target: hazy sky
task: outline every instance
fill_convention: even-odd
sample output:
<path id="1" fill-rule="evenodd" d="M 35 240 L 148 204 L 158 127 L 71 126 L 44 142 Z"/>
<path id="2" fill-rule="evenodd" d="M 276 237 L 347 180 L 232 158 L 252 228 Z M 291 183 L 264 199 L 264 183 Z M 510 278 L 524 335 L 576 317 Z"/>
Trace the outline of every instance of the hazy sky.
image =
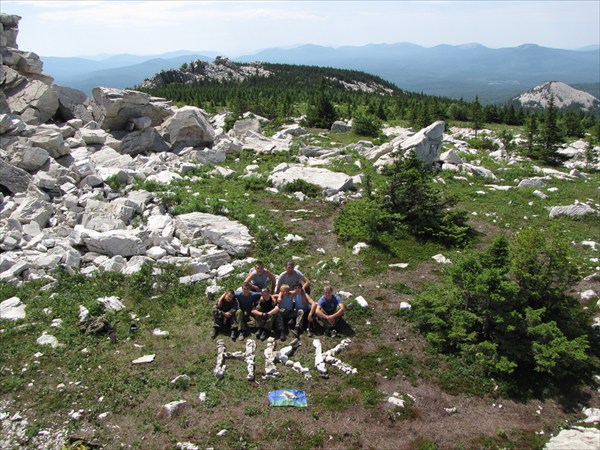
<path id="1" fill-rule="evenodd" d="M 296 45 L 309 43 L 334 47 L 375 43 L 411 42 L 429 47 L 441 44 L 463 44 L 477 42 L 491 48 L 510 47 L 532 42 L 547 47 L 571 49 L 600 43 L 600 4 L 599 0 L 579 1 L 274 1 L 55 1 L 1 0 L 0 7 L 2 13 L 21 15 L 18 43 L 20 49 L 31 51 L 44 56 L 77 56 L 110 53 L 158 54 L 175 50 L 216 51 L 231 57 L 251 53 L 264 48 Z"/>

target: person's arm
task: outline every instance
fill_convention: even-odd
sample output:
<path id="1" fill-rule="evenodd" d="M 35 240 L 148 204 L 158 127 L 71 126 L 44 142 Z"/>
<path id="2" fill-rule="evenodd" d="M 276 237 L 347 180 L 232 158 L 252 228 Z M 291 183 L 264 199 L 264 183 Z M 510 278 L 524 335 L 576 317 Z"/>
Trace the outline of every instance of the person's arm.
<path id="1" fill-rule="evenodd" d="M 302 279 L 301 281 L 303 284 L 303 288 L 306 292 L 307 287 L 310 285 L 310 281 L 306 276 L 302 275 Z"/>
<path id="2" fill-rule="evenodd" d="M 305 296 L 310 305 L 310 308 L 308 316 L 308 320 L 311 321 L 313 320 L 313 317 L 317 308 L 317 305 L 315 301 L 307 294 L 305 294 Z"/>
<path id="3" fill-rule="evenodd" d="M 252 286 L 252 280 L 254 273 L 252 272 L 251 271 L 245 279 L 244 279 L 243 283 L 250 283 Z"/>
<path id="4" fill-rule="evenodd" d="M 324 319 L 328 319 L 328 317 L 323 310 L 321 306 L 317 304 L 315 313 L 316 313 L 317 316 L 322 318 Z"/>
<path id="5" fill-rule="evenodd" d="M 345 305 L 340 301 L 338 304 L 339 308 L 338 309 L 335 313 L 330 316 L 331 319 L 335 319 L 341 317 L 344 313 L 346 309 Z"/>
<path id="6" fill-rule="evenodd" d="M 279 306 L 277 303 L 276 305 L 272 310 L 267 313 L 269 315 L 273 315 L 277 314 L 280 310 Z"/>
<path id="7" fill-rule="evenodd" d="M 278 294 L 280 289 L 281 281 L 283 280 L 281 280 L 283 273 L 278 276 L 280 277 L 277 277 L 275 289 L 275 294 Z"/>
<path id="8" fill-rule="evenodd" d="M 270 288 L 271 292 L 271 294 L 274 294 L 275 292 L 277 281 L 275 276 L 271 271 L 267 270 L 265 270 L 266 273 L 269 280 L 271 284 Z"/>

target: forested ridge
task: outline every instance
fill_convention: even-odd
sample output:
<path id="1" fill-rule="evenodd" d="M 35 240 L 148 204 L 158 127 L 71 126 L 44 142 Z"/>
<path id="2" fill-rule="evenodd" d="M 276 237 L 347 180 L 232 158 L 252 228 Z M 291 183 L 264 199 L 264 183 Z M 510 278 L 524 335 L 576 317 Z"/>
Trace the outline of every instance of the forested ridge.
<path id="1" fill-rule="evenodd" d="M 472 101 L 459 100 L 406 91 L 379 77 L 359 71 L 312 66 L 268 63 L 243 64 L 226 61 L 229 66 L 238 68 L 256 66 L 273 73 L 269 76 L 252 75 L 242 81 L 232 80 L 221 80 L 208 77 L 189 83 L 178 82 L 183 74 L 203 70 L 208 64 L 200 61 L 182 65 L 181 69 L 164 71 L 156 75 L 162 82 L 162 86 L 138 89 L 153 95 L 166 98 L 176 103 L 201 107 L 211 114 L 226 108 L 237 117 L 246 110 L 268 118 L 282 121 L 291 116 L 300 116 L 306 113 L 308 105 L 315 102 L 319 91 L 324 91 L 327 100 L 335 106 L 335 118 L 350 119 L 365 113 L 384 121 L 402 121 L 414 127 L 424 127 L 436 120 L 473 121 L 490 124 L 524 125 L 529 116 L 544 114 L 526 110 L 509 103 L 498 105 L 481 105 L 477 97 Z M 592 112 L 567 110 L 557 112 L 565 136 L 583 137 L 586 130 L 592 127 L 597 119 Z M 365 91 L 366 87 L 373 87 L 372 92 Z"/>

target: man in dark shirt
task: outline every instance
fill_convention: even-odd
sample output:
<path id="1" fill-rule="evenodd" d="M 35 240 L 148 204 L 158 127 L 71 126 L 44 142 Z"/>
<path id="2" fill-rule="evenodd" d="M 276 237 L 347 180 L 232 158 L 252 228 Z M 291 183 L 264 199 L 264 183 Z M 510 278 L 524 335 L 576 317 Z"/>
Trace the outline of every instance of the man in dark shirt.
<path id="1" fill-rule="evenodd" d="M 255 308 L 251 312 L 252 316 L 254 320 L 254 324 L 257 330 L 256 337 L 264 341 L 268 336 L 273 328 L 273 323 L 280 331 L 280 339 L 285 341 L 285 335 L 279 309 L 276 299 L 272 297 L 268 288 L 263 288 L 261 294 L 259 301 Z"/>
<path id="2" fill-rule="evenodd" d="M 235 297 L 234 291 L 230 290 L 223 293 L 216 303 L 213 308 L 213 317 L 214 318 L 212 339 L 216 338 L 220 328 L 229 325 L 231 330 L 231 339 L 235 341 L 238 336 L 238 324 L 239 313 L 238 315 L 239 306 L 238 301 Z"/>

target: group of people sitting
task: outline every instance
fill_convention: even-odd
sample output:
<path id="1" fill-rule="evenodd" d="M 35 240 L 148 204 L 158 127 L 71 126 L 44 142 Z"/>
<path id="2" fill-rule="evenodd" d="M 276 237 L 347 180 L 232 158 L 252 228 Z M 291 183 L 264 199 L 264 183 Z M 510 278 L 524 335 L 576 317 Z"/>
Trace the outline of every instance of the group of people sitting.
<path id="1" fill-rule="evenodd" d="M 325 286 L 323 295 L 316 303 L 310 295 L 310 281 L 299 271 L 295 269 L 295 264 L 289 260 L 285 266 L 285 271 L 276 278 L 274 274 L 265 268 L 263 262 L 256 262 L 255 267 L 244 280 L 241 291 L 228 290 L 222 294 L 213 307 L 213 339 L 217 337 L 221 328 L 228 330 L 232 340 L 242 340 L 250 335 L 251 328 L 255 330 L 257 339 L 264 340 L 274 331 L 279 332 L 279 337 L 283 342 L 287 337 L 287 329 L 297 338 L 306 330 L 308 337 L 312 337 L 314 333 L 322 330 L 326 336 L 336 337 L 338 333 L 336 327 L 345 312 L 345 306 L 340 298 L 334 294 L 331 286 Z"/>

